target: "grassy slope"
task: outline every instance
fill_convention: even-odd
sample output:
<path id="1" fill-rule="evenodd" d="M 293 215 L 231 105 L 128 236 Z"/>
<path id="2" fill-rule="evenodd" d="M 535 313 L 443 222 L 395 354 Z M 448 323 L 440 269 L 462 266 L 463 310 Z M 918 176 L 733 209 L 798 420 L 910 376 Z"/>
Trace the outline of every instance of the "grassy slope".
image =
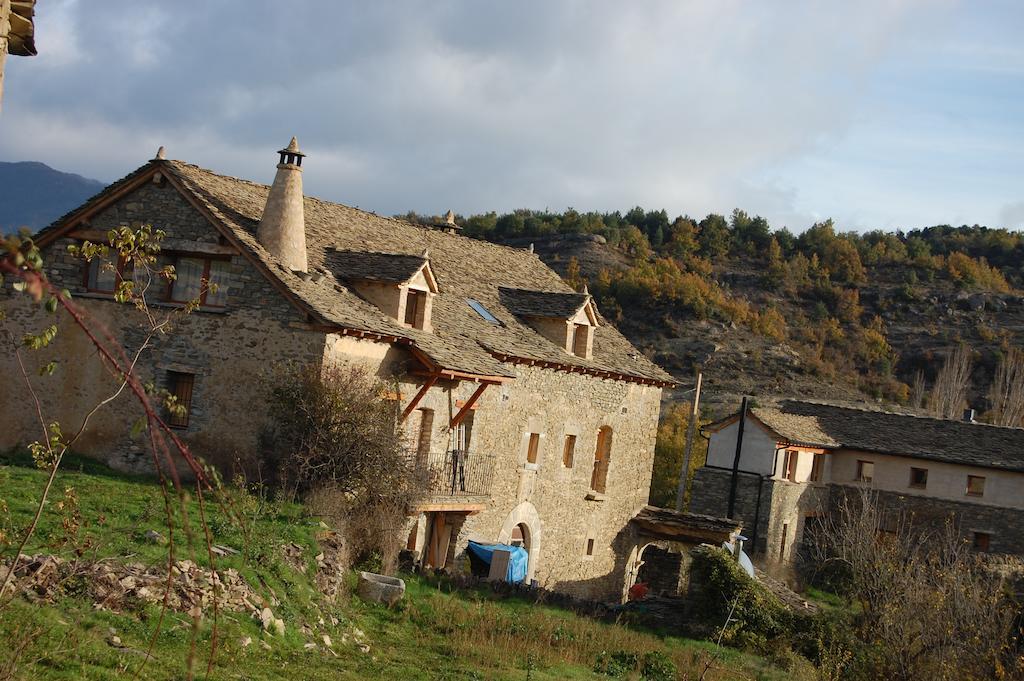
<path id="1" fill-rule="evenodd" d="M 218 559 L 218 567 L 236 567 L 262 595 L 272 592 L 281 600 L 272 610 L 287 623 L 284 637 L 263 635 L 259 622 L 245 613 L 220 612 L 218 627 L 218 649 L 210 678 L 279 678 L 284 675 L 307 679 L 526 679 L 555 679 L 597 678 L 591 670 L 600 651 L 663 652 L 685 670 L 708 644 L 637 631 L 576 616 L 569 612 L 516 599 L 499 599 L 485 589 L 455 592 L 442 581 L 408 577 L 408 596 L 398 608 L 390 610 L 345 597 L 333 605 L 322 600 L 312 580 L 318 523 L 295 504 L 268 504 L 259 509 L 253 497 L 236 495 L 233 504 L 248 517 L 246 534 L 214 503 L 206 507 L 215 542 L 242 549 L 241 555 Z M 34 603 L 19 597 L 0 611 L 0 673 L 15 649 L 22 647 L 17 678 L 102 679 L 137 672 L 161 615 L 159 606 L 135 603 L 127 614 L 97 609 L 72 581 L 56 603 Z M 145 532 L 154 528 L 166 535 L 163 494 L 151 480 L 123 477 L 86 461 L 72 459 L 58 477 L 37 536 L 26 553 L 55 553 L 71 559 L 77 550 L 88 559 L 109 558 L 156 565 L 167 561 L 167 547 L 146 541 Z M 45 478 L 44 473 L 9 460 L 0 462 L 0 547 L 4 559 L 13 555 L 11 543 L 28 520 Z M 187 615 L 167 611 L 154 645 L 155 660 L 149 661 L 139 678 L 183 679 L 194 623 Z M 722 667 L 707 678 L 790 678 L 759 659 L 726 650 Z M 199 625 L 195 669 L 205 671 L 212 633 L 211 612 L 207 612 Z M 278 546 L 292 542 L 302 547 L 309 564 L 305 574 L 280 559 Z M 80 530 L 69 532 L 61 521 L 75 518 L 68 487 L 77 495 Z M 199 538 L 199 504 L 192 499 L 185 504 Z M 205 562 L 201 543 L 194 557 L 181 545 L 176 554 Z M 113 629 L 125 648 L 109 645 Z M 323 645 L 322 635 L 332 638 L 332 650 Z M 358 649 L 359 640 L 370 646 L 368 654 Z M 248 636 L 253 642 L 245 648 L 240 642 Z"/>

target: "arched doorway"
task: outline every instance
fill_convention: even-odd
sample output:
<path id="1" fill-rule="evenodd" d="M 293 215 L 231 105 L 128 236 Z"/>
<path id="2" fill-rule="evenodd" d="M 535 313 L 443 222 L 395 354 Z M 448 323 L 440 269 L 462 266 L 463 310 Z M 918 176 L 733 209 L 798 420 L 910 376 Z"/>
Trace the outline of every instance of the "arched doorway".
<path id="1" fill-rule="evenodd" d="M 684 548 L 671 542 L 650 542 L 635 546 L 631 552 L 627 563 L 622 597 L 623 601 L 627 600 L 630 588 L 639 582 L 647 583 L 649 595 L 677 595 L 686 580 L 683 570 L 687 565 L 683 553 Z"/>
<path id="2" fill-rule="evenodd" d="M 540 518 L 535 507 L 529 502 L 522 502 L 512 510 L 506 518 L 497 539 L 498 543 L 522 546 L 528 552 L 527 583 L 535 578 L 540 556 L 541 538 L 542 530 Z"/>

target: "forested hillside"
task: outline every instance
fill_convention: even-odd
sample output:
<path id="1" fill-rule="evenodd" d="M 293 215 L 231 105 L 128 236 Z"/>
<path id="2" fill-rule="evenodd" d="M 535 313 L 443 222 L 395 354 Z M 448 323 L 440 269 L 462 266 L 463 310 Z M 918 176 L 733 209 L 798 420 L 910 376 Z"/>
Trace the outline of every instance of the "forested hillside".
<path id="1" fill-rule="evenodd" d="M 990 420 L 1019 422 L 1017 402 L 1024 402 L 1024 363 L 1018 350 L 1024 330 L 1024 240 L 1017 232 L 978 226 L 938 226 L 904 232 L 845 232 L 829 221 L 813 225 L 799 235 L 772 227 L 765 219 L 736 210 L 728 217 L 712 214 L 700 220 L 635 208 L 626 213 L 541 212 L 522 210 L 500 216 L 494 213 L 457 218 L 467 236 L 533 248 L 575 287 L 589 286 L 602 313 L 656 360 L 688 384 L 697 365 L 704 366 L 710 400 L 731 403 L 737 395 L 797 395 L 810 398 L 879 401 L 955 415 L 968 405 Z M 429 224 L 441 219 L 410 214 L 405 217 Z"/>

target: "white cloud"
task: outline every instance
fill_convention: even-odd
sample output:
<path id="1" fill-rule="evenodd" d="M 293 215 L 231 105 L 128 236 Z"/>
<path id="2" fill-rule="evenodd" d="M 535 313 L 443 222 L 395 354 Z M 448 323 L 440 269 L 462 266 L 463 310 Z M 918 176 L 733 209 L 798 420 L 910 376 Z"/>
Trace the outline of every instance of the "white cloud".
<path id="1" fill-rule="evenodd" d="M 295 133 L 310 156 L 305 179 L 309 192 L 384 212 L 506 210 L 518 207 L 625 209 L 637 204 L 696 215 L 740 206 L 797 230 L 819 215 L 858 213 L 824 177 L 809 182 L 789 169 L 809 158 L 826 167 L 832 153 L 892 106 L 871 89 L 879 73 L 909 44 L 930 44 L 958 7 L 949 2 L 893 2 L 878 0 L 825 6 L 809 0 L 785 3 L 721 2 L 527 2 L 490 5 L 454 0 L 426 5 L 295 3 L 285 12 L 271 0 L 206 3 L 168 17 L 157 3 L 117 0 L 87 5 L 69 0 L 40 15 L 40 31 L 65 31 L 75 59 L 63 57 L 11 74 L 0 137 L 0 157 L 33 159 L 109 180 L 144 162 L 161 143 L 172 155 L 240 176 L 266 180 L 273 172 L 274 151 Z M 984 153 L 999 142 L 966 134 L 963 153 Z M 906 158 L 922 152 L 910 138 L 899 147 Z M 853 176 L 865 170 L 846 163 L 836 172 Z"/>

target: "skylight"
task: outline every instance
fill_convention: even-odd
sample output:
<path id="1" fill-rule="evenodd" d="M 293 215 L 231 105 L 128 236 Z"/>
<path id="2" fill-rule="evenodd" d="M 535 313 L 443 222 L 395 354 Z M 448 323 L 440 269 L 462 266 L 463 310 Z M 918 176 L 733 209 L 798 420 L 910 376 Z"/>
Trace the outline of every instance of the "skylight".
<path id="1" fill-rule="evenodd" d="M 501 323 L 482 303 L 474 299 L 466 299 L 466 301 L 470 307 L 480 315 L 483 319 L 492 324 L 496 325 L 500 325 Z"/>

